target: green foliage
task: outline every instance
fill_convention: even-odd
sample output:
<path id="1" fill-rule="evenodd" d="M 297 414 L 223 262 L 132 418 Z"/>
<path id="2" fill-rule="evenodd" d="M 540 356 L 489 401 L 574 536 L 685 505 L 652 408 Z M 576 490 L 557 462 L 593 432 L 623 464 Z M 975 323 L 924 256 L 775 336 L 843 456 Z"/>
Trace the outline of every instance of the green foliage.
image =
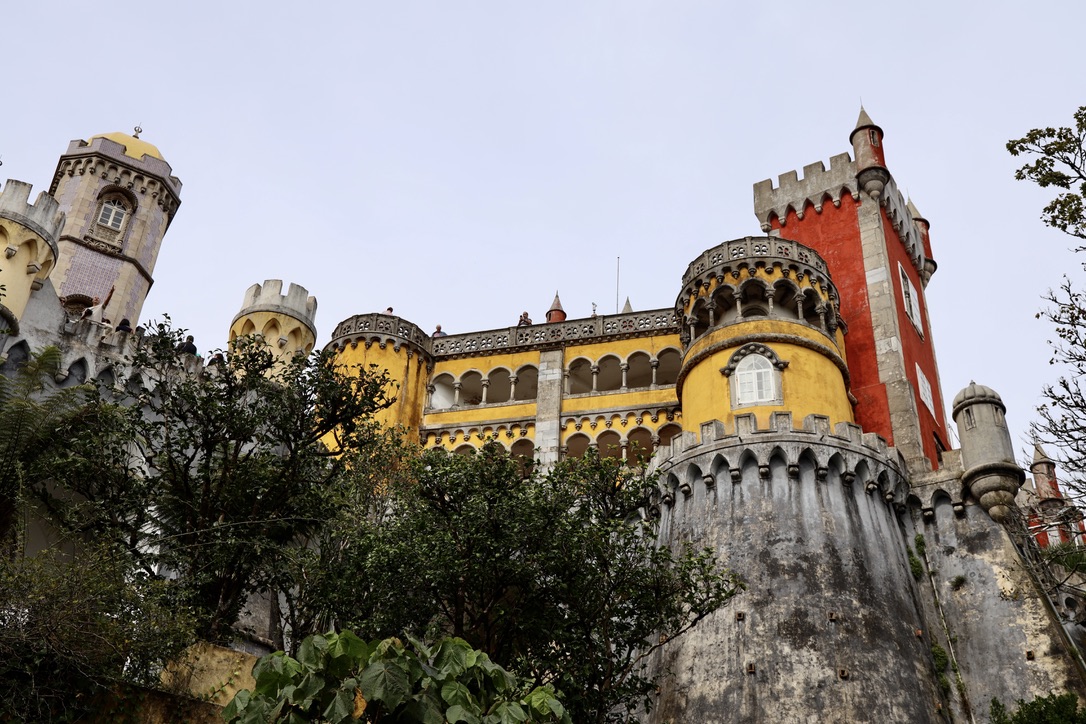
<path id="1" fill-rule="evenodd" d="M 191 642 L 192 616 L 175 602 L 171 583 L 131 575 L 127 557 L 103 546 L 82 548 L 77 554 L 65 556 L 48 550 L 31 557 L 0 558 L 0 721 L 77 721 L 94 711 L 97 698 L 120 683 L 154 684 L 164 664 Z"/>
<path id="2" fill-rule="evenodd" d="M 931 650 L 936 670 L 937 671 L 941 672 L 946 670 L 949 664 L 949 657 L 947 653 L 939 643 L 932 643 Z"/>
<path id="3" fill-rule="evenodd" d="M 1019 699 L 1016 703 L 1018 707 L 1013 714 L 1008 714 L 1004 705 L 994 697 L 991 701 L 990 713 L 992 724 L 1086 724 L 1086 709 L 1080 708 L 1077 697 L 1073 693 L 1060 694 L 1052 694 L 1043 697 L 1039 696 L 1029 702 Z"/>
<path id="4" fill-rule="evenodd" d="M 962 575 L 958 575 L 951 579 L 950 583 L 952 590 L 958 591 L 965 586 L 968 582 L 966 576 Z"/>
<path id="5" fill-rule="evenodd" d="M 215 642 L 227 641 L 248 595 L 276 587 L 290 549 L 334 514 L 334 487 L 345 466 L 343 454 L 363 447 L 371 437 L 365 421 L 391 401 L 386 397 L 387 377 L 367 371 L 349 375 L 320 354 L 278 362 L 259 338 L 240 338 L 224 364 L 201 370 L 188 369 L 179 349 L 185 331 L 172 329 L 167 320 L 147 333 L 129 363 L 130 375 L 119 374 L 117 387 L 126 391 L 118 398 L 113 388 L 101 390 L 93 402 L 60 436 L 67 444 L 49 460 L 49 475 L 59 485 L 41 486 L 36 491 L 56 522 L 68 531 L 109 541 L 129 552 L 143 573 L 152 576 L 165 569 L 175 573 L 182 599 L 197 611 L 199 637 Z"/>
<path id="6" fill-rule="evenodd" d="M 911 547 L 907 547 L 907 555 L 911 573 L 915 580 L 919 581 L 923 578 L 924 570 L 923 565 L 921 561 L 914 552 Z"/>
<path id="7" fill-rule="evenodd" d="M 1066 276 L 1059 289 L 1048 293 L 1046 299 L 1050 306 L 1038 315 L 1055 326 L 1058 339 L 1049 341 L 1054 350 L 1050 363 L 1062 368 L 1058 381 L 1043 388 L 1044 403 L 1038 409 L 1039 420 L 1030 426 L 1037 441 L 1051 446 L 1054 459 L 1062 469 L 1066 486 L 1080 494 L 1086 492 L 1086 397 L 1080 382 L 1086 374 L 1086 298 Z M 1033 159 L 1017 170 L 1016 179 L 1032 181 L 1042 188 L 1052 188 L 1062 190 L 1043 210 L 1041 218 L 1044 223 L 1080 240 L 1086 239 L 1086 105 L 1074 112 L 1074 127 L 1032 129 L 1024 137 L 1008 141 L 1007 148 L 1013 156 L 1024 156 Z M 1076 251 L 1086 251 L 1086 246 L 1080 245 Z"/>
<path id="8" fill-rule="evenodd" d="M 1086 157 L 1086 106 L 1082 106 L 1074 114 L 1074 127 L 1044 128 L 1033 129 L 1022 138 L 1009 141 L 1006 148 L 1015 157 L 1022 155 L 1035 159 L 1016 170 L 1016 179 L 1032 181 L 1042 188 L 1052 187 L 1063 190 L 1044 208 L 1041 218 L 1045 224 L 1080 239 L 1086 239 Z"/>
<path id="9" fill-rule="evenodd" d="M 656 547 L 656 522 L 642 516 L 656 481 L 616 460 L 589 455 L 557 464 L 546 475 L 524 470 L 498 446 L 490 444 L 473 456 L 433 451 L 410 458 L 409 469 L 400 469 L 374 498 L 375 514 L 355 521 L 336 548 L 339 557 L 314 581 L 330 609 L 324 617 L 376 639 L 406 632 L 421 637 L 457 636 L 485 652 L 497 663 L 532 679 L 538 685 L 552 684 L 574 720 L 581 722 L 625 720 L 631 710 L 649 704 L 656 680 L 647 673 L 646 660 L 663 641 L 681 635 L 728 601 L 742 586 L 734 575 L 721 569 L 710 552 L 681 547 L 674 551 Z"/>
<path id="10" fill-rule="evenodd" d="M 916 551 L 918 555 L 922 558 L 926 555 L 926 546 L 925 539 L 923 534 L 916 534 L 914 538 L 914 542 Z"/>
<path id="11" fill-rule="evenodd" d="M 63 446 L 63 438 L 56 435 L 56 431 L 83 406 L 90 391 L 89 386 L 76 386 L 59 390 L 52 386 L 53 379 L 60 369 L 62 353 L 55 347 L 47 347 L 30 357 L 26 364 L 12 377 L 0 376 L 0 540 L 11 541 L 15 518 L 29 487 L 46 479 L 38 464 Z"/>
<path id="12" fill-rule="evenodd" d="M 502 724 L 529 722 L 571 722 L 569 717 L 549 686 L 533 688 L 491 661 L 489 657 L 458 638 L 444 638 L 431 647 L 412 639 L 407 646 L 395 637 L 366 643 L 347 630 L 340 634 L 314 635 L 303 640 L 296 659 L 281 652 L 262 658 L 254 668 L 255 690 L 239 692 L 223 712 L 225 720 L 238 724 L 263 724 L 267 722 L 372 722 Z"/>

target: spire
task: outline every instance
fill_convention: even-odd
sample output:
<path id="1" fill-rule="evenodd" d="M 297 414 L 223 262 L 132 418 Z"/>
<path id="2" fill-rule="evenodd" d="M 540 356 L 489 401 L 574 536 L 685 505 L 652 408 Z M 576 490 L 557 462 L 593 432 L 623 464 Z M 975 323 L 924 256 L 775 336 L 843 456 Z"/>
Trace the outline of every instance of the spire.
<path id="1" fill-rule="evenodd" d="M 850 135 L 850 143 L 855 135 L 860 131 L 866 129 L 876 129 L 880 138 L 884 136 L 883 130 L 876 124 L 875 124 L 861 104 L 860 110 L 856 125 Z"/>
<path id="2" fill-rule="evenodd" d="M 559 296 L 557 289 L 551 306 L 546 314 L 546 322 L 551 323 L 560 322 L 566 320 L 566 313 L 563 308 Z"/>
<path id="3" fill-rule="evenodd" d="M 1053 462 L 1047 455 L 1039 443 L 1035 441 L 1034 449 L 1033 464 L 1043 463 L 1044 464 L 1052 464 Z"/>
<path id="4" fill-rule="evenodd" d="M 556 290 L 555 296 L 551 306 L 548 311 L 564 311 L 560 300 L 558 291 Z"/>
<path id="5" fill-rule="evenodd" d="M 632 313 L 634 311 L 631 304 L 629 297 L 627 297 L 622 312 L 623 314 Z"/>

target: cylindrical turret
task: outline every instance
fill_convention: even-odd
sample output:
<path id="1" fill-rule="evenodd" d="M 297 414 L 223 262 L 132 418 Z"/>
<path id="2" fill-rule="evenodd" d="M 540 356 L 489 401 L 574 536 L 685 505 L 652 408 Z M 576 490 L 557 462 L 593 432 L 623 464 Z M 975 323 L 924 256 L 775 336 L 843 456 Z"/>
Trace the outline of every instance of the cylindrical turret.
<path id="1" fill-rule="evenodd" d="M 826 416 L 834 423 L 854 421 L 844 349 L 844 328 L 838 314 L 837 294 L 827 273 L 825 262 L 812 250 L 796 242 L 773 237 L 747 238 L 728 242 L 707 251 L 691 263 L 684 277 L 684 287 L 676 302 L 676 311 L 683 323 L 684 356 L 677 383 L 685 430 L 697 433 L 702 422 L 718 419 L 730 428 L 735 415 L 753 413 L 762 424 L 767 424 L 771 413 L 789 411 L 796 420 L 812 414 Z"/>
<path id="2" fill-rule="evenodd" d="M 316 340 L 315 316 L 317 308 L 317 299 L 309 294 L 305 288 L 292 283 L 286 295 L 282 294 L 282 280 L 272 279 L 260 284 L 254 284 L 246 291 L 242 307 L 232 322 L 229 332 L 229 340 L 231 344 L 239 337 L 255 334 L 262 335 L 269 349 L 279 358 L 285 360 L 299 354 L 307 354 L 312 351 Z"/>
<path id="3" fill-rule="evenodd" d="M 551 306 L 546 314 L 546 323 L 555 323 L 565 321 L 567 316 L 563 308 L 557 291 Z"/>
<path id="4" fill-rule="evenodd" d="M 1065 501 L 1059 488 L 1056 477 L 1056 464 L 1047 455 L 1038 442 L 1034 450 L 1034 455 L 1030 469 L 1033 479 L 1034 487 L 1043 507 L 1050 507 L 1055 508 L 1062 507 Z"/>
<path id="5" fill-rule="evenodd" d="M 337 363 L 356 369 L 367 369 L 371 364 L 387 371 L 394 387 L 389 394 L 397 399 L 392 406 L 376 414 L 376 419 L 389 426 L 402 425 L 417 431 L 422 422 L 422 412 L 427 400 L 427 379 L 433 362 L 430 352 L 431 339 L 417 325 L 391 314 L 371 313 L 350 317 L 338 325 L 325 349 L 335 352 Z"/>
<path id="6" fill-rule="evenodd" d="M 994 520 L 1001 522 L 1007 518 L 1015 504 L 1015 496 L 1025 477 L 1024 472 L 1015 462 L 1013 447 L 1005 418 L 1005 407 L 999 395 L 991 388 L 971 382 L 953 401 L 952 416 L 957 426 L 961 443 L 962 466 L 964 470 L 961 482 Z"/>
<path id="7" fill-rule="evenodd" d="M 138 322 L 146 295 L 153 283 L 153 272 L 164 236 L 180 203 L 181 183 L 156 147 L 139 138 L 135 135 L 112 133 L 92 137 L 89 141 L 74 140 L 60 160 L 50 190 L 67 218 L 58 242 L 59 257 L 52 281 L 59 295 L 106 299 L 113 288 L 113 296 L 103 315 L 115 322 L 125 318 Z"/>
<path id="8" fill-rule="evenodd" d="M 853 147 L 857 172 L 857 179 L 861 188 L 872 198 L 877 200 L 881 195 L 890 176 L 885 164 L 885 157 L 882 143 L 883 135 L 882 129 L 874 124 L 861 105 L 859 117 L 855 128 L 849 137 Z"/>
<path id="9" fill-rule="evenodd" d="M 16 332 L 31 292 L 39 288 L 55 266 L 58 254 L 57 239 L 64 224 L 65 218 L 54 198 L 45 192 L 39 194 L 34 204 L 28 202 L 31 185 L 15 180 L 8 180 L 0 195 L 0 277 L 3 294 L 0 298 L 0 328 Z"/>

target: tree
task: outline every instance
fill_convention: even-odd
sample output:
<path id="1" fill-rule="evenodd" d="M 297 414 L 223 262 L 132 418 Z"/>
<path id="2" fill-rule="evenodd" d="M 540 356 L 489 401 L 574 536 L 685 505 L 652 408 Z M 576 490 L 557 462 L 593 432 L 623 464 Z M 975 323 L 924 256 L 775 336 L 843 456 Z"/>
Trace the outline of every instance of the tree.
<path id="1" fill-rule="evenodd" d="M 1082 106 L 1074 114 L 1075 127 L 1041 128 L 1031 130 L 1022 138 L 1009 141 L 1006 147 L 1013 157 L 1024 155 L 1035 159 L 1016 170 L 1016 179 L 1032 181 L 1042 188 L 1054 187 L 1063 190 L 1043 210 L 1041 218 L 1045 224 L 1081 240 L 1086 240 L 1086 120 L 1086 106 Z M 1086 247 L 1080 246 L 1077 250 L 1081 251 Z"/>
<path id="2" fill-rule="evenodd" d="M 1051 446 L 1054 458 L 1063 468 L 1068 488 L 1078 494 L 1086 493 L 1086 396 L 1081 381 L 1086 374 L 1086 296 L 1069 278 L 1065 277 L 1059 289 L 1046 294 L 1048 307 L 1037 316 L 1055 324 L 1057 339 L 1050 342 L 1053 352 L 1050 363 L 1059 367 L 1063 373 L 1054 384 L 1045 385 L 1042 392 L 1045 402 L 1038 408 L 1039 420 L 1031 425 L 1032 432 L 1038 441 Z M 1044 223 L 1080 240 L 1086 239 L 1086 105 L 1074 112 L 1074 127 L 1032 129 L 1024 137 L 1007 142 L 1007 149 L 1014 156 L 1023 156 L 1033 159 L 1017 170 L 1016 179 L 1032 181 L 1042 188 L 1052 187 L 1062 190 L 1044 207 L 1041 218 Z M 1080 244 L 1075 251 L 1086 251 L 1086 245 Z"/>
<path id="3" fill-rule="evenodd" d="M 39 462 L 49 456 L 64 441 L 54 433 L 83 407 L 91 390 L 85 385 L 56 390 L 52 380 L 60 370 L 61 354 L 57 348 L 50 346 L 32 355 L 26 364 L 11 378 L 0 375 L 0 541 L 12 542 L 14 525 L 29 485 L 39 482 L 35 472 Z"/>
<path id="4" fill-rule="evenodd" d="M 91 405 L 61 433 L 67 444 L 48 460 L 50 484 L 35 491 L 59 525 L 70 532 L 105 540 L 127 551 L 144 575 L 176 577 L 182 601 L 196 610 L 198 636 L 211 642 L 228 642 L 249 595 L 273 588 L 287 551 L 334 514 L 332 491 L 344 467 L 344 454 L 364 447 L 369 440 L 366 419 L 389 403 L 386 376 L 365 369 L 349 375 L 323 353 L 278 363 L 260 338 L 240 338 L 224 364 L 195 369 L 191 357 L 179 352 L 185 331 L 172 329 L 167 320 L 147 334 L 113 387 L 102 390 Z"/>
<path id="5" fill-rule="evenodd" d="M 407 646 L 395 638 L 365 643 L 349 631 L 307 637 L 301 645 L 297 660 L 280 652 L 264 657 L 254 666 L 255 691 L 240 690 L 224 712 L 224 719 L 235 724 L 263 724 L 267 722 L 386 722 L 390 724 L 461 722 L 468 724 L 512 724 L 540 722 L 570 723 L 569 718 L 549 687 L 530 687 L 460 639 L 446 637 L 431 647 L 412 639 Z"/>
<path id="6" fill-rule="evenodd" d="M 681 635 L 724 604 L 742 587 L 735 575 L 720 568 L 711 553 L 685 548 L 676 552 L 656 546 L 656 521 L 644 515 L 655 489 L 654 479 L 643 471 L 590 452 L 584 459 L 565 460 L 546 473 L 528 470 L 493 443 L 474 455 L 455 455 L 432 450 L 411 459 L 411 474 L 394 477 L 376 501 L 379 520 L 359 519 L 321 587 L 333 621 L 374 638 L 406 634 L 430 638 L 452 635 L 487 653 L 496 663 L 531 679 L 536 686 L 552 685 L 575 722 L 626 721 L 638 707 L 649 707 L 658 674 L 649 673 L 647 658 L 665 641 Z"/>
<path id="7" fill-rule="evenodd" d="M 191 642 L 193 618 L 173 600 L 171 583 L 133 574 L 126 554 L 106 546 L 85 546 L 69 556 L 50 549 L 29 557 L 0 557 L 0 721 L 82 721 L 95 712 L 102 696 L 123 684 L 155 685 L 163 666 Z"/>

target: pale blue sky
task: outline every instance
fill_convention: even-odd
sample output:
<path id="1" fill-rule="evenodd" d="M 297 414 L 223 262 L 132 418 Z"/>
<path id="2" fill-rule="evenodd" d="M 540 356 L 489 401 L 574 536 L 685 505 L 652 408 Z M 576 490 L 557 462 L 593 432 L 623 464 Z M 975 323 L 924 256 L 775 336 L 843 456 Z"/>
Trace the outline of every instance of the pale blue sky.
<path id="1" fill-rule="evenodd" d="M 996 388 L 1008 403 L 1010 423 L 1021 440 L 1043 381 L 1053 376 L 1045 343 L 1051 331 L 1034 318 L 1042 293 L 1065 273 L 1084 277 L 1064 238 L 1037 221 L 1046 195 L 1014 179 L 1005 141 L 1035 126 L 1065 124 L 1086 96 L 1079 32 L 1086 23 L 1086 5 L 1064 2 L 770 3 L 672 2 L 472 2 L 399 0 L 385 3 L 27 3 L 3 9 L 4 111 L 0 125 L 1 174 L 45 188 L 68 140 L 143 124 L 143 138 L 158 145 L 183 182 L 182 205 L 160 256 L 144 317 L 167 313 L 193 331 L 202 350 L 221 346 L 247 286 L 271 277 L 301 284 L 318 297 L 320 345 L 345 317 L 390 306 L 427 330 L 470 331 L 513 324 L 525 308 L 540 322 L 557 288 L 571 317 L 614 311 L 616 255 L 622 257 L 621 295 L 639 309 L 673 306 L 685 265 L 702 250 L 728 239 L 760 232 L 752 207 L 752 183 L 846 151 L 861 100 L 884 131 L 889 169 L 929 220 L 938 270 L 927 290 L 945 399 L 973 379 Z"/>

